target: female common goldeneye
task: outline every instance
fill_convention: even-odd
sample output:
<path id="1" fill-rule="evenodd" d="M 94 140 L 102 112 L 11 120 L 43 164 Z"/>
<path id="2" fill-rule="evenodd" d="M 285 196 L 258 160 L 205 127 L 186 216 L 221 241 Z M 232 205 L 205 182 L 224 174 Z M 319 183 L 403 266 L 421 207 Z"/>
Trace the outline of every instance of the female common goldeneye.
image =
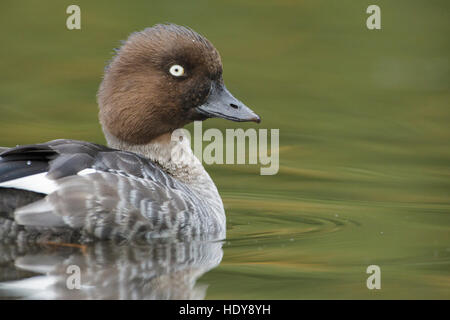
<path id="1" fill-rule="evenodd" d="M 39 144 L 20 146 L 4 150 L 0 154 L 0 238 L 34 237 L 39 240 L 48 239 L 56 235 L 64 237 L 65 241 L 82 241 L 94 239 L 127 239 L 165 237 L 198 238 L 208 234 L 224 238 L 226 225 L 223 204 L 215 184 L 191 150 L 189 141 L 181 132 L 176 140 L 172 138 L 172 133 L 190 122 L 215 117 L 238 121 L 260 122 L 260 118 L 227 90 L 223 82 L 221 60 L 218 52 L 208 40 L 189 28 L 170 24 L 155 26 L 130 35 L 107 67 L 98 92 L 99 118 L 109 147 L 87 142 L 61 139 Z"/>

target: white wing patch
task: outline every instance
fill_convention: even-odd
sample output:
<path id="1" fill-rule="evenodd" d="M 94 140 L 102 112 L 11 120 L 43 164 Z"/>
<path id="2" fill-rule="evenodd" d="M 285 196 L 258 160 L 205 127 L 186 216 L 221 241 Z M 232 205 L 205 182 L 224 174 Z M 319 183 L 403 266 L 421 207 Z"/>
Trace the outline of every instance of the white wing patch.
<path id="1" fill-rule="evenodd" d="M 49 194 L 56 190 L 58 186 L 55 180 L 50 179 L 46 177 L 47 171 L 42 173 L 36 174 L 0 183 L 0 187 L 7 188 L 12 188 L 26 190 L 40 193 Z"/>
<path id="2" fill-rule="evenodd" d="M 0 187 L 5 188 L 10 188 L 26 190 L 45 194 L 49 194 L 57 190 L 58 186 L 57 181 L 53 180 L 46 177 L 47 171 L 42 173 L 36 174 L 0 183 Z M 90 168 L 81 170 L 76 174 L 83 176 L 93 173 L 97 172 L 97 170 Z"/>
<path id="3" fill-rule="evenodd" d="M 95 173 L 98 171 L 92 168 L 86 168 L 88 169 L 84 169 L 78 172 L 77 174 L 81 176 L 84 176 L 90 174 Z"/>

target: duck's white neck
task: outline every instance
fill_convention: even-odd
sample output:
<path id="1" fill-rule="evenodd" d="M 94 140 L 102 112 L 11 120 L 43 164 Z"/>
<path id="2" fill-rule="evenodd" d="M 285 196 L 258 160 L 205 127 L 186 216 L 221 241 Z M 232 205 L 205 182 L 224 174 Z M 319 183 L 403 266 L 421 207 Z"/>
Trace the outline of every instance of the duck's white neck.
<path id="1" fill-rule="evenodd" d="M 219 206 L 223 209 L 223 204 L 217 189 L 214 183 L 198 159 L 192 151 L 189 139 L 183 132 L 183 130 L 177 130 L 176 139 L 172 139 L 171 133 L 164 134 L 153 140 L 149 144 L 139 145 L 130 144 L 121 140 L 114 136 L 105 129 L 103 129 L 109 147 L 130 152 L 136 153 L 159 164 L 163 169 L 175 178 L 188 185 L 205 199 L 210 200 L 215 206 Z"/>

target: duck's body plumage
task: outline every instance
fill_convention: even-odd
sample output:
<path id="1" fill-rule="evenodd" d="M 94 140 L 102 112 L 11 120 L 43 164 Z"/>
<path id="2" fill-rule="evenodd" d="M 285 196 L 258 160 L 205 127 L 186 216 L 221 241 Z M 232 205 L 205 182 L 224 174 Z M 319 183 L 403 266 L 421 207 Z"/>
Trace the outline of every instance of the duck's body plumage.
<path id="1" fill-rule="evenodd" d="M 10 202 L 15 202 L 17 198 L 24 199 L 24 194 L 11 193 L 10 188 L 26 188 L 20 180 L 29 179 L 27 195 L 31 203 L 17 210 L 14 215 L 15 221 L 30 231 L 61 233 L 66 229 L 79 230 L 81 236 L 87 238 L 107 239 L 120 238 L 127 239 L 161 237 L 196 238 L 204 234 L 223 236 L 225 231 L 225 219 L 220 197 L 206 185 L 201 186 L 212 198 L 198 191 L 195 183 L 187 184 L 169 174 L 157 163 L 133 152 L 118 150 L 92 143 L 81 141 L 60 139 L 41 144 L 12 148 L 0 154 L 0 192 Z M 12 218 L 11 206 L 4 205 L 0 210 Z"/>

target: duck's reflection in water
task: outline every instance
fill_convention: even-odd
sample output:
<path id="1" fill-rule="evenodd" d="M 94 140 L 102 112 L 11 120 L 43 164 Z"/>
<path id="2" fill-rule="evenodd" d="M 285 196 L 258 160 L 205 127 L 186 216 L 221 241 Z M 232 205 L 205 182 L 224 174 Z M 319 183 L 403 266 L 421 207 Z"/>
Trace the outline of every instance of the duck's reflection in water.
<path id="1" fill-rule="evenodd" d="M 197 241 L 193 242 L 160 241 L 143 245 L 119 245 L 108 242 L 104 242 L 81 246 L 56 245 L 34 246 L 0 245 L 0 298 L 51 299 L 203 299 L 206 294 L 207 285 L 196 284 L 199 277 L 220 264 L 223 255 L 222 242 L 209 242 Z M 79 281 L 76 279 L 79 270 Z"/>

